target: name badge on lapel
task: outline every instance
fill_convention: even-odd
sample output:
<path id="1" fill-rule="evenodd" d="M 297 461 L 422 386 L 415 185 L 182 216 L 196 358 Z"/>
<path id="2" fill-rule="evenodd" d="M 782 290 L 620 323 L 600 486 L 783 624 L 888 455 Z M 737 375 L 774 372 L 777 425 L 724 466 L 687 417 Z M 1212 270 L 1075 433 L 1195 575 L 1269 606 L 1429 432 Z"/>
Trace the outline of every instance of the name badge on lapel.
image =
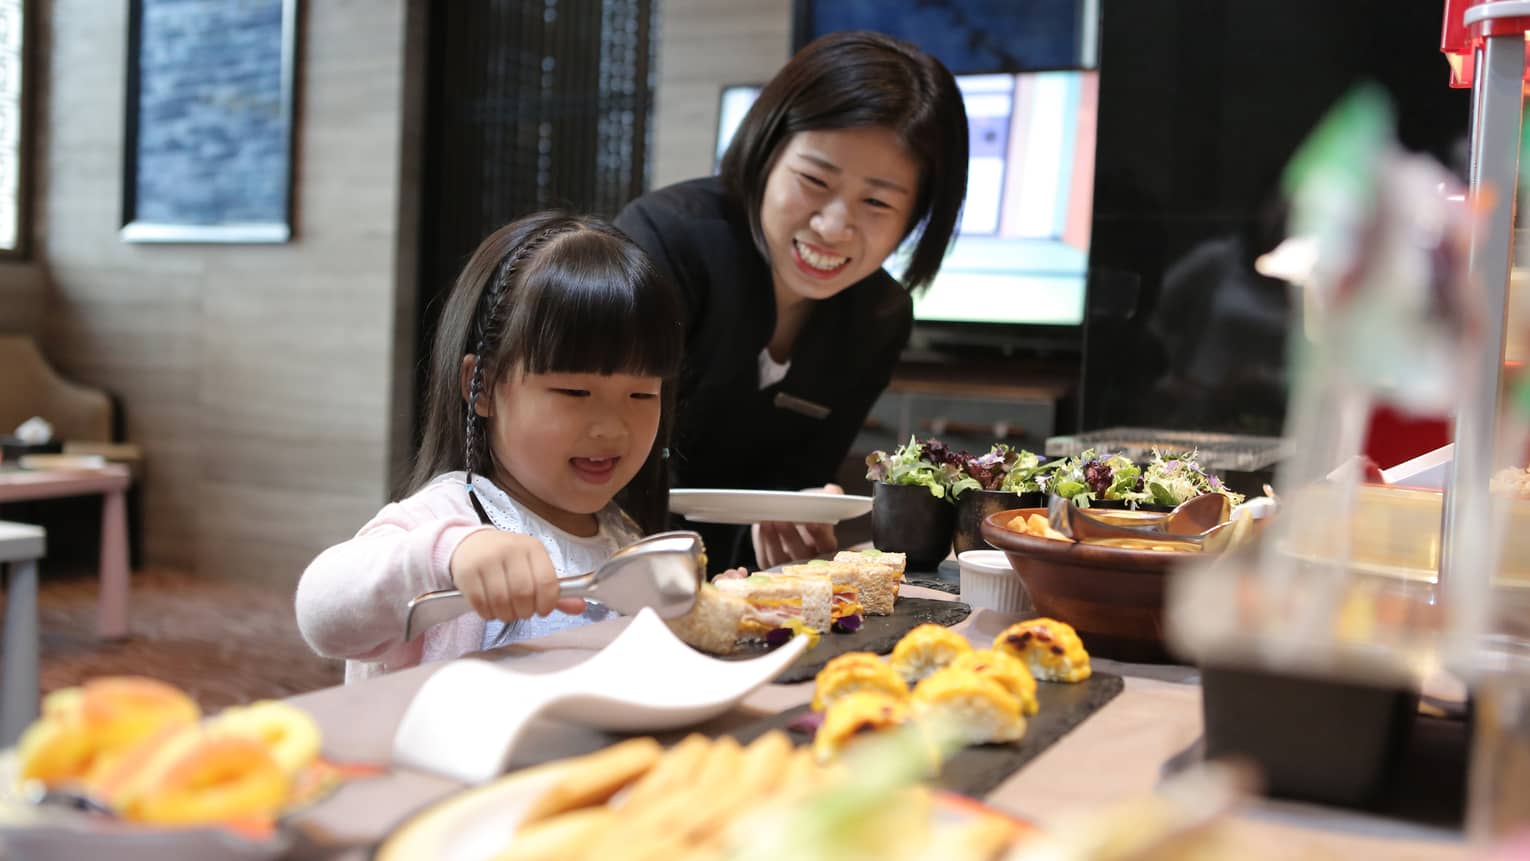
<path id="1" fill-rule="evenodd" d="M 831 412 L 830 408 L 783 392 L 779 392 L 774 396 L 773 403 L 775 407 L 790 411 L 816 419 L 822 420 L 827 418 Z"/>

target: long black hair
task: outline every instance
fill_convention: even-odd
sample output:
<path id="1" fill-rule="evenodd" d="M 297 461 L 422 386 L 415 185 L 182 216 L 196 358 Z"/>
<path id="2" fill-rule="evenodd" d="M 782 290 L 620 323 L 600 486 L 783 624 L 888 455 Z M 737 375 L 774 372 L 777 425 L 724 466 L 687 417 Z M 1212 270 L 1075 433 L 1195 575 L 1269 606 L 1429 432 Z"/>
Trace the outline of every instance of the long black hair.
<path id="1" fill-rule="evenodd" d="M 473 400 L 488 394 L 506 372 L 630 373 L 663 377 L 660 424 L 655 443 L 638 474 L 617 499 L 645 531 L 659 531 L 667 521 L 669 477 L 666 456 L 673 419 L 674 381 L 682 360 L 683 334 L 680 298 L 673 285 L 659 274 L 643 251 L 617 230 L 596 219 L 546 211 L 523 218 L 487 236 L 465 265 L 443 308 L 434 339 L 422 442 L 406 492 L 418 490 L 438 475 L 455 470 L 487 471 L 492 461 L 483 418 L 473 410 Z M 475 368 L 467 392 L 460 383 L 464 356 L 476 356 Z"/>
<path id="2" fill-rule="evenodd" d="M 934 280 L 954 236 L 967 187 L 968 125 L 962 96 L 951 72 L 938 60 L 909 43 L 871 31 L 843 31 L 822 36 L 800 50 L 766 85 L 743 119 L 722 160 L 720 174 L 731 195 L 740 202 L 747 213 L 757 248 L 766 253 L 759 212 L 768 176 L 786 142 L 798 132 L 866 127 L 888 127 L 918 160 L 921 178 L 916 202 L 903 234 L 905 239 L 917 229 L 921 233 L 902 281 L 911 291 L 920 289 Z"/>

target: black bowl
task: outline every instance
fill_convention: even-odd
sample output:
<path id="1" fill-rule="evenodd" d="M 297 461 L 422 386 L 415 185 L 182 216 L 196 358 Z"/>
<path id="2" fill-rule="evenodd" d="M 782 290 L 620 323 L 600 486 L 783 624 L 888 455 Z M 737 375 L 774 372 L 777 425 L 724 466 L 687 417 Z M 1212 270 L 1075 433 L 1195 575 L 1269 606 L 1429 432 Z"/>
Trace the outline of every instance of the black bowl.
<path id="1" fill-rule="evenodd" d="M 1025 508 L 1046 508 L 1046 494 L 1039 492 L 1021 493 L 981 489 L 964 491 L 957 499 L 955 528 L 952 541 L 953 551 L 958 554 L 970 549 L 989 549 L 993 546 L 983 538 L 981 529 L 983 521 L 988 515 L 1005 510 Z"/>
<path id="2" fill-rule="evenodd" d="M 873 488 L 872 525 L 872 544 L 883 552 L 900 552 L 906 554 L 906 569 L 913 571 L 933 571 L 951 550 L 957 508 L 948 500 L 931 495 L 928 488 L 916 485 L 893 485 L 878 481 Z"/>

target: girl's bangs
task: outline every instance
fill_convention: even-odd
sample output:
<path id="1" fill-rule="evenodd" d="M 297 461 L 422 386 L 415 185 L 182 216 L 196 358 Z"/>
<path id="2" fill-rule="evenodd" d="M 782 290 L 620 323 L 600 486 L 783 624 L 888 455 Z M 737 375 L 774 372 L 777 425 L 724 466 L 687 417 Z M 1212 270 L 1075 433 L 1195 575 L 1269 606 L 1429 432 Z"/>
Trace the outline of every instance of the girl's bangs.
<path id="1" fill-rule="evenodd" d="M 521 367 L 530 373 L 621 373 L 669 378 L 677 374 L 682 360 L 683 340 L 678 311 L 666 290 L 656 289 L 654 271 L 640 262 L 635 266 L 579 267 L 552 263 L 528 272 L 502 342 L 510 349 L 500 367 Z"/>

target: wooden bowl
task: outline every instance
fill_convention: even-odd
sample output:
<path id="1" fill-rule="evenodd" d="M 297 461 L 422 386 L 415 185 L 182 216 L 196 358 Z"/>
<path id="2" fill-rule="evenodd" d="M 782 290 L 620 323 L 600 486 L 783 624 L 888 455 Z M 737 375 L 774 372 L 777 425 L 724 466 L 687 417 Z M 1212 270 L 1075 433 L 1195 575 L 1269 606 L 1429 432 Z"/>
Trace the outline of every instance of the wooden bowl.
<path id="1" fill-rule="evenodd" d="M 1028 589 L 1038 614 L 1067 622 L 1079 632 L 1089 653 L 1120 660 L 1150 662 L 1172 661 L 1164 646 L 1163 627 L 1164 592 L 1169 568 L 1188 553 L 1124 548 L 1044 538 L 1015 532 L 1005 527 L 1012 519 L 1038 513 L 1045 517 L 1046 508 L 1022 508 L 998 512 L 985 518 L 981 528 L 984 539 L 1003 552 Z"/>

